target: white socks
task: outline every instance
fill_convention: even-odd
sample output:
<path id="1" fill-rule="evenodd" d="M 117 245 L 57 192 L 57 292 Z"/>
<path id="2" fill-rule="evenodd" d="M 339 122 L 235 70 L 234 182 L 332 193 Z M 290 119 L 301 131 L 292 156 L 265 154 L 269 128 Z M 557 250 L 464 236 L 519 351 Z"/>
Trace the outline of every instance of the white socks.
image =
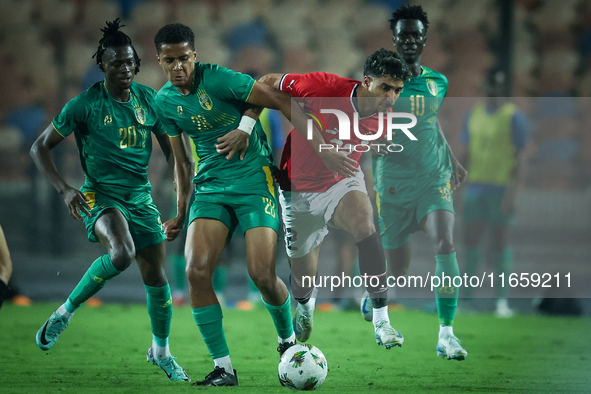
<path id="1" fill-rule="evenodd" d="M 291 333 L 293 334 L 288 338 L 285 339 L 278 336 L 278 343 L 280 344 L 294 342 L 296 341 L 295 333 Z"/>
<path id="2" fill-rule="evenodd" d="M 63 303 L 57 310 L 57 313 L 65 317 L 69 320 L 70 320 L 74 313 L 68 312 L 65 307 Z"/>
<path id="3" fill-rule="evenodd" d="M 216 367 L 224 368 L 226 372 L 227 373 L 233 375 L 234 373 L 230 357 L 229 355 L 219 358 L 213 360 Z"/>
<path id="4" fill-rule="evenodd" d="M 439 334 L 439 338 L 442 338 L 449 335 L 454 336 L 453 329 L 453 327 L 451 326 L 440 326 Z"/>
<path id="5" fill-rule="evenodd" d="M 390 321 L 388 313 L 388 307 L 386 304 L 386 306 L 379 308 L 373 308 L 373 316 L 372 321 L 374 326 L 374 328 L 378 321 L 385 320 L 389 323 Z"/>
<path id="6" fill-rule="evenodd" d="M 153 339 L 152 346 L 153 353 L 155 358 L 160 359 L 162 359 L 170 356 L 169 346 L 168 344 L 164 347 L 159 346 Z"/>

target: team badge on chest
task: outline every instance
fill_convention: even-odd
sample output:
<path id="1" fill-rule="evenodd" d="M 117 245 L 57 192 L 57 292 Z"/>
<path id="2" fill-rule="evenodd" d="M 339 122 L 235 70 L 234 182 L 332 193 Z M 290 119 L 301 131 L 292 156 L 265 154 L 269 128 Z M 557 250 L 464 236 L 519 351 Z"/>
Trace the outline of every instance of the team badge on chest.
<path id="1" fill-rule="evenodd" d="M 136 119 L 140 124 L 144 125 L 146 121 L 146 114 L 144 109 L 140 107 L 134 110 L 134 112 Z"/>
<path id="2" fill-rule="evenodd" d="M 213 108 L 213 104 L 210 98 L 207 94 L 204 94 L 199 97 L 199 102 L 202 108 L 208 111 L 212 109 Z"/>
<path id="3" fill-rule="evenodd" d="M 432 96 L 437 96 L 438 92 L 438 88 L 437 84 L 434 80 L 430 79 L 428 79 L 427 82 L 427 87 Z"/>

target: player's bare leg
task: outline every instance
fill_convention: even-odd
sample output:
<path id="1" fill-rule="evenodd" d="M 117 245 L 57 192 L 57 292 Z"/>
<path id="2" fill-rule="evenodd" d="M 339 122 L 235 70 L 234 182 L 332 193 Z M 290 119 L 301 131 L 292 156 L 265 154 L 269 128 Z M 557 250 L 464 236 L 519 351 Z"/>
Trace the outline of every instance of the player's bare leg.
<path id="1" fill-rule="evenodd" d="M 69 322 L 77 308 L 103 288 L 108 281 L 119 274 L 128 267 L 135 260 L 135 249 L 126 219 L 119 210 L 112 208 L 104 211 L 95 224 L 94 230 L 101 244 L 107 249 L 107 253 L 94 261 L 67 299 L 49 318 L 36 334 L 36 344 L 43 350 L 47 350 L 54 346 L 61 334 L 67 327 Z"/>
<path id="2" fill-rule="evenodd" d="M 194 319 L 208 348 L 215 365 L 214 370 L 202 381 L 195 382 L 198 385 L 238 385 L 236 374 L 231 362 L 222 323 L 222 311 L 212 285 L 212 278 L 213 272 L 224 248 L 229 234 L 229 229 L 220 221 L 212 219 L 198 218 L 191 223 L 188 229 L 185 251 L 185 257 L 187 264 L 186 272 L 189 284 L 191 306 Z"/>
<path id="3" fill-rule="evenodd" d="M 389 275 L 390 275 L 396 278 L 407 274 L 410 265 L 412 244 L 412 239 L 404 245 L 395 249 L 385 249 L 385 252 Z M 360 309 L 363 316 L 366 321 L 372 321 L 373 317 L 372 308 L 372 302 L 367 291 L 361 301 Z"/>
<path id="4" fill-rule="evenodd" d="M 185 258 L 187 263 L 186 272 L 189 284 L 191 305 L 193 309 L 213 305 L 219 303 L 212 286 L 211 279 L 216 265 L 225 247 L 229 232 L 228 228 L 219 220 L 200 218 L 195 220 L 190 224 L 187 235 L 187 242 L 185 248 Z"/>
<path id="5" fill-rule="evenodd" d="M 359 251 L 359 262 L 360 274 L 368 276 L 369 285 L 367 289 L 372 299 L 373 311 L 372 321 L 374 326 L 375 338 L 377 343 L 384 346 L 388 349 L 395 346 L 401 346 L 404 341 L 403 336 L 394 329 L 390 324 L 387 301 L 387 285 L 386 281 L 387 271 L 385 256 L 379 235 L 376 231 L 373 219 L 373 210 L 368 195 L 360 191 L 355 190 L 347 193 L 338 204 L 332 219 L 336 226 L 349 232 L 354 238 Z"/>
<path id="6" fill-rule="evenodd" d="M 453 231 L 455 216 L 452 212 L 445 210 L 435 210 L 425 216 L 421 222 L 421 226 L 429 238 L 436 254 L 436 275 L 441 278 L 442 274 L 453 278 L 460 275 L 453 239 Z M 435 289 L 436 293 L 436 300 L 440 327 L 437 348 L 437 355 L 449 359 L 464 360 L 468 353 L 461 347 L 459 339 L 453 334 L 453 323 L 458 297 L 458 288 L 453 286 L 441 286 Z"/>
<path id="7" fill-rule="evenodd" d="M 247 253 L 247 263 L 249 275 L 260 292 L 264 303 L 272 318 L 277 332 L 279 345 L 278 350 L 281 354 L 290 346 L 295 343 L 295 337 L 291 323 L 291 312 L 290 295 L 284 282 L 277 276 L 275 271 L 277 247 L 277 233 L 271 227 L 257 227 L 245 231 L 245 237 Z"/>
<path id="8" fill-rule="evenodd" d="M 305 278 L 310 278 L 313 280 L 316 276 L 318 268 L 318 261 L 319 253 L 323 242 L 310 251 L 307 255 L 300 257 L 292 257 L 290 262 L 291 270 L 292 291 L 297 302 L 293 324 L 295 334 L 297 339 L 301 342 L 306 342 L 310 337 L 313 327 L 313 316 L 315 308 L 317 290 Z"/>

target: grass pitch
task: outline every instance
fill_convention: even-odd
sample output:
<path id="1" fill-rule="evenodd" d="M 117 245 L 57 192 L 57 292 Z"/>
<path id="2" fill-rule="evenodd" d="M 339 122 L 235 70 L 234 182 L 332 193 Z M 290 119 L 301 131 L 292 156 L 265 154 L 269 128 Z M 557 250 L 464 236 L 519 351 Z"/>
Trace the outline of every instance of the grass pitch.
<path id="1" fill-rule="evenodd" d="M 435 350 L 438 328 L 436 315 L 415 311 L 390 312 L 393 326 L 405 336 L 404 347 L 387 350 L 375 344 L 371 323 L 365 322 L 358 312 L 316 312 L 314 330 L 310 342 L 320 348 L 328 358 L 329 374 L 320 392 L 356 393 L 389 392 L 435 393 L 456 392 L 552 393 L 591 392 L 591 319 L 547 317 L 524 315 L 506 320 L 497 319 L 490 315 L 460 315 L 456 317 L 455 331 L 469 353 L 466 361 L 449 361 L 436 357 Z M 35 344 L 35 333 L 58 304 L 39 304 L 29 307 L 5 305 L 0 313 L 0 393 L 51 393 L 55 392 L 86 393 L 180 393 L 201 390 L 253 393 L 287 393 L 291 391 L 280 386 L 277 379 L 276 335 L 269 315 L 264 308 L 248 312 L 229 309 L 224 310 L 224 324 L 234 366 L 237 370 L 240 386 L 233 388 L 200 388 L 185 382 L 169 382 L 160 369 L 146 362 L 145 354 L 151 343 L 150 324 L 145 306 L 110 304 L 97 308 L 81 307 L 56 345 L 49 351 L 41 351 Z M 170 342 L 172 352 L 194 381 L 200 380 L 214 368 L 188 307 L 175 308 Z"/>

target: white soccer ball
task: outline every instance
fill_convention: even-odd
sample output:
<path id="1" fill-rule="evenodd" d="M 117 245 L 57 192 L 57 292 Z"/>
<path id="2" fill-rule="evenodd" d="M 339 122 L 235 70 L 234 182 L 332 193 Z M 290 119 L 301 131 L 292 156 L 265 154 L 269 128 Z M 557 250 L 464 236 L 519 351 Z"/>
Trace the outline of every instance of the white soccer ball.
<path id="1" fill-rule="evenodd" d="M 296 344 L 285 351 L 280 360 L 278 367 L 279 379 L 283 385 L 293 390 L 314 390 L 322 385 L 327 375 L 328 369 L 327 361 L 323 353 L 317 347 L 307 344 Z"/>

